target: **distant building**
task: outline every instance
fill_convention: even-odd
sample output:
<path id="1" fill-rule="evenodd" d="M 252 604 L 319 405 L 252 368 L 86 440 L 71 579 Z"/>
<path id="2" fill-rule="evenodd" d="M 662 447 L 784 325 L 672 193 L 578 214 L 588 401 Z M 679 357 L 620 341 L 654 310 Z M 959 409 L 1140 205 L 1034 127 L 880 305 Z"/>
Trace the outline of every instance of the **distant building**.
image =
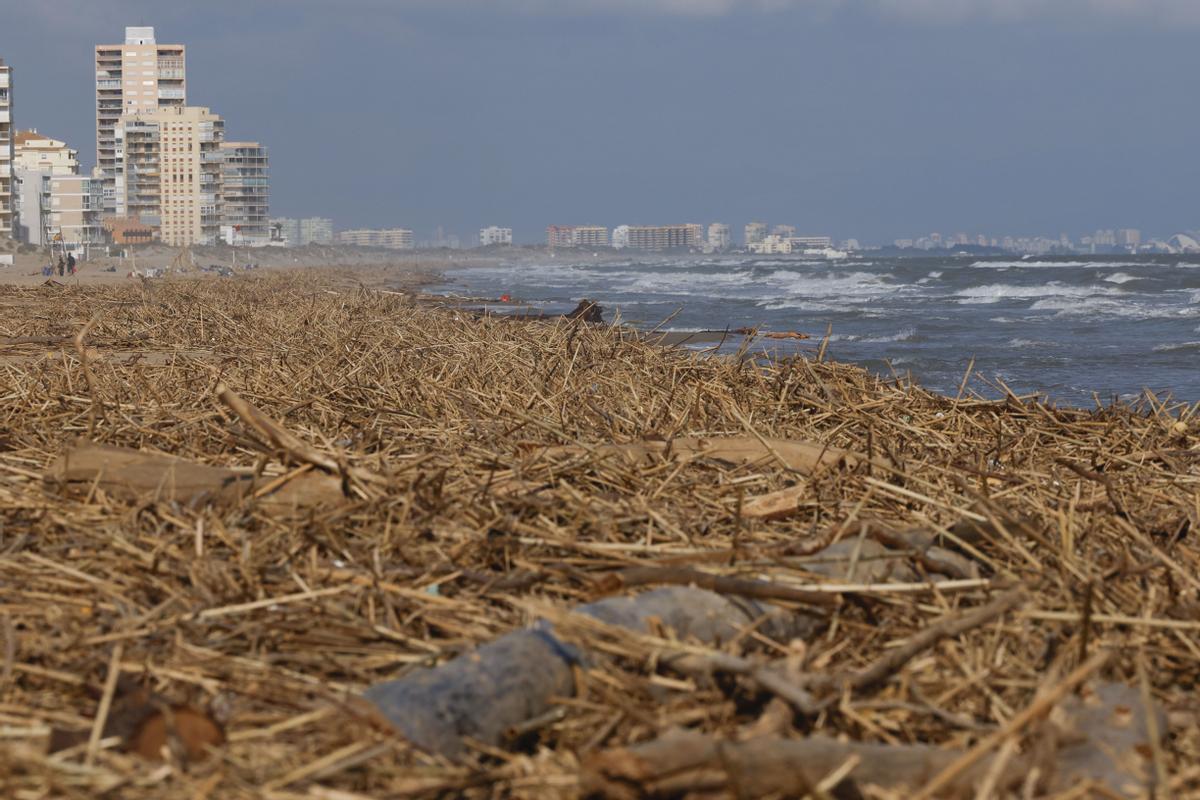
<path id="1" fill-rule="evenodd" d="M 292 218 L 271 218 L 269 222 L 272 241 L 290 247 L 298 246 L 300 238 L 299 227 L 299 220 Z"/>
<path id="2" fill-rule="evenodd" d="M 126 27 L 124 44 L 98 45 L 95 50 L 96 98 L 96 169 L 102 179 L 104 214 L 125 215 L 128 211 L 121 205 L 125 194 L 122 183 L 125 172 L 123 153 L 117 142 L 116 128 L 122 115 L 139 115 L 186 105 L 186 70 L 184 45 L 157 45 L 153 27 Z"/>
<path id="3" fill-rule="evenodd" d="M 702 227 L 698 224 L 683 224 L 679 225 L 655 226 L 628 226 L 628 247 L 631 249 L 649 251 L 663 251 L 681 249 L 696 249 L 702 246 Z"/>
<path id="4" fill-rule="evenodd" d="M 757 254 L 790 254 L 792 250 L 791 240 L 776 234 L 769 234 L 759 241 L 748 245 L 747 249 L 751 252 Z"/>
<path id="5" fill-rule="evenodd" d="M 832 238 L 827 236 L 786 237 L 776 234 L 767 235 L 760 243 L 749 246 L 750 251 L 757 254 L 783 254 L 802 253 L 810 251 L 824 251 L 832 249 Z"/>
<path id="6" fill-rule="evenodd" d="M 612 230 L 611 244 L 614 249 L 621 249 L 628 248 L 630 243 L 630 226 L 626 225 L 621 225 Z"/>
<path id="7" fill-rule="evenodd" d="M 242 246 L 267 246 L 271 240 L 269 209 L 269 165 L 267 148 L 256 142 L 227 142 L 220 143 L 222 158 L 222 237 L 227 243 Z"/>
<path id="8" fill-rule="evenodd" d="M 68 249 L 77 250 L 88 244 L 99 243 L 103 238 L 100 216 L 101 200 L 101 179 L 86 176 L 69 174 L 53 174 L 44 171 L 22 170 L 16 173 L 18 189 L 19 213 L 16 232 L 18 240 L 42 247 L 57 241 Z"/>
<path id="9" fill-rule="evenodd" d="M 136 218 L 105 217 L 102 222 L 102 226 L 109 234 L 113 242 L 120 245 L 129 244 L 143 244 L 150 243 L 157 235 L 157 230 L 152 226 L 147 224 Z"/>
<path id="10" fill-rule="evenodd" d="M 51 181 L 51 177 L 76 176 L 79 171 L 78 153 L 65 143 L 31 131 L 19 131 L 13 138 L 13 184 L 14 238 L 27 243 L 42 246 L 63 235 L 61 220 L 63 209 L 74 209 L 80 212 L 67 222 L 73 237 L 70 242 L 89 243 L 98 239 L 97 221 L 91 215 L 91 181 L 75 182 L 69 187 L 64 183 Z M 89 215 L 86 220 L 81 216 L 85 211 Z"/>
<path id="11" fill-rule="evenodd" d="M 858 251 L 862 250 L 859 240 L 852 238 L 848 238 L 841 243 L 841 249 L 848 251 Z"/>
<path id="12" fill-rule="evenodd" d="M 127 216 L 140 218 L 144 222 L 159 229 L 159 237 L 164 243 L 175 246 L 212 244 L 218 242 L 223 216 L 223 156 L 220 145 L 224 137 L 224 123 L 221 117 L 202 107 L 173 106 L 123 115 L 116 124 L 114 132 L 117 150 L 123 153 L 120 207 Z"/>
<path id="13" fill-rule="evenodd" d="M 610 246 L 609 232 L 606 227 L 589 225 L 552 225 L 547 228 L 547 244 L 549 248 L 573 248 L 578 247 L 585 248 L 606 247 Z"/>
<path id="14" fill-rule="evenodd" d="M 512 232 L 512 228 L 503 228 L 495 226 L 482 228 L 479 233 L 479 241 L 481 246 L 504 245 L 511 245 L 513 240 Z"/>
<path id="15" fill-rule="evenodd" d="M 1117 241 L 1119 245 L 1126 247 L 1135 248 L 1141 245 L 1142 238 L 1141 231 L 1137 229 L 1122 229 L 1117 232 Z"/>
<path id="16" fill-rule="evenodd" d="M 744 243 L 748 246 L 761 243 L 767 235 L 767 224 L 762 222 L 752 222 L 744 225 Z"/>
<path id="17" fill-rule="evenodd" d="M 775 225 L 771 230 L 771 234 L 785 239 L 795 237 L 797 234 L 797 230 L 795 226 L 789 225 Z"/>
<path id="18" fill-rule="evenodd" d="M 334 240 L 332 220 L 327 218 L 314 217 L 299 219 L 299 236 L 298 240 L 299 246 L 305 246 L 311 244 L 325 245 L 332 244 Z"/>
<path id="19" fill-rule="evenodd" d="M 42 172 L 57 175 L 71 175 L 79 173 L 78 151 L 71 148 L 64 142 L 39 134 L 36 130 L 18 131 L 13 138 L 13 169 Z"/>
<path id="20" fill-rule="evenodd" d="M 398 250 L 405 250 L 412 249 L 414 242 L 413 233 L 410 229 L 394 228 L 392 229 L 361 229 L 338 232 L 337 238 L 340 243 L 355 246 L 374 247 Z"/>
<path id="21" fill-rule="evenodd" d="M 731 233 L 729 225 L 721 223 L 713 223 L 709 225 L 707 232 L 707 246 L 710 250 L 719 252 L 727 250 L 731 247 L 732 243 Z"/>
<path id="22" fill-rule="evenodd" d="M 788 238 L 794 249 L 802 250 L 807 249 L 825 249 L 832 248 L 833 244 L 832 238 L 828 236 L 793 236 Z"/>
<path id="23" fill-rule="evenodd" d="M 12 118 L 12 69 L 0 58 L 0 236 L 12 238 L 15 232 L 15 201 L 14 197 L 15 181 L 13 173 L 14 149 Z"/>

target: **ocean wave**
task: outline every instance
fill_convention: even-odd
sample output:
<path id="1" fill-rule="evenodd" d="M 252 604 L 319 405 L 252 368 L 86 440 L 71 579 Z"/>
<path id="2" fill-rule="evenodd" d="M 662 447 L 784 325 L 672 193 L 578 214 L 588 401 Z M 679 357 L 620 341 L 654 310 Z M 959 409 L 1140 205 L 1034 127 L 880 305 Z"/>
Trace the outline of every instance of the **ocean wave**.
<path id="1" fill-rule="evenodd" d="M 1118 272 L 1103 278 L 1105 282 L 1121 285 L 1136 280 L 1140 280 L 1136 276 L 1132 276 L 1122 272 Z"/>
<path id="2" fill-rule="evenodd" d="M 830 336 L 830 342 L 875 343 L 888 343 L 914 341 L 918 339 L 916 327 L 907 327 L 894 334 L 876 336 L 852 334 L 834 334 Z"/>
<path id="3" fill-rule="evenodd" d="M 977 261 L 969 266 L 976 268 L 994 268 L 1005 269 L 1025 267 L 1036 268 L 1119 268 L 1155 266 L 1144 262 L 1113 262 L 1081 261 L 1051 261 L 1016 260 L 1012 261 Z"/>
<path id="4" fill-rule="evenodd" d="M 1191 351 L 1200 351 L 1200 341 L 1193 341 L 1189 342 L 1184 342 L 1154 346 L 1153 351 L 1163 353 L 1168 352 Z"/>
<path id="5" fill-rule="evenodd" d="M 1054 347 L 1053 343 L 1035 340 L 1019 338 L 1015 338 L 1007 341 L 1007 346 L 1020 349 Z"/>
<path id="6" fill-rule="evenodd" d="M 1006 299 L 1021 298 L 1074 297 L 1080 298 L 1112 294 L 1117 291 L 1111 287 L 1087 286 L 1071 286 L 1057 282 L 1052 282 L 1044 285 L 1024 286 L 1005 284 L 991 284 L 966 288 L 954 293 L 960 304 L 987 304 L 996 303 Z"/>
<path id="7" fill-rule="evenodd" d="M 1057 317 L 1064 318 L 1072 317 L 1121 318 L 1140 320 L 1157 319 L 1165 319 L 1200 316 L 1200 308 L 1173 306 L 1152 306 L 1109 298 L 1096 297 L 1092 298 L 1062 299 L 1048 299 L 1035 302 L 1031 305 L 1030 310 L 1037 311 L 1055 311 Z"/>

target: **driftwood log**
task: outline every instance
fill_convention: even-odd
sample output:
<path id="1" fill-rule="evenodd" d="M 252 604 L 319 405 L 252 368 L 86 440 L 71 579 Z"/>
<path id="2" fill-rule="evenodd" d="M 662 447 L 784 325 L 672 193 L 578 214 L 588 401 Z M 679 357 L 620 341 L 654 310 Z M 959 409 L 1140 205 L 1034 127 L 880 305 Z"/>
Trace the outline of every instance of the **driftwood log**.
<path id="1" fill-rule="evenodd" d="M 819 736 L 797 739 L 762 737 L 733 742 L 695 731 L 675 730 L 646 743 L 603 751 L 584 760 L 580 782 L 584 797 L 623 800 L 651 797 L 736 797 L 741 798 L 814 796 L 812 790 L 821 784 L 826 797 L 859 797 L 858 788 L 872 785 L 913 796 L 962 759 L 964 751 L 927 745 L 894 745 L 846 742 Z M 1063 792 L 1089 782 L 1098 791 L 1081 796 L 1138 798 L 1153 792 L 1155 784 L 1152 756 L 1168 723 L 1161 709 L 1132 686 L 1103 682 L 1084 686 L 1081 694 L 1066 697 L 1034 735 L 1036 745 L 998 765 L 996 754 L 983 757 L 944 782 L 929 796 L 943 798 L 974 798 L 984 781 L 993 780 L 994 791 L 1012 790 L 1031 777 L 1047 792 Z"/>
<path id="2" fill-rule="evenodd" d="M 45 477 L 47 486 L 64 494 L 86 497 L 99 490 L 110 496 L 132 501 L 164 501 L 193 506 L 209 503 L 221 506 L 235 505 L 254 497 L 274 510 L 317 506 L 345 500 L 339 479 L 314 471 L 298 471 L 290 478 L 257 477 L 253 471 L 211 466 L 167 455 L 85 442 L 80 442 L 60 456 L 50 467 Z"/>
<path id="3" fill-rule="evenodd" d="M 880 458 L 870 459 L 867 455 L 818 443 L 753 436 L 738 437 L 680 437 L 669 440 L 651 440 L 622 444 L 602 444 L 590 449 L 599 456 L 616 455 L 636 461 L 652 458 L 673 458 L 684 461 L 706 458 L 742 465 L 771 462 L 804 475 L 811 475 L 824 469 L 841 467 L 854 468 L 869 462 L 883 469 L 892 469 L 890 463 Z M 541 454 L 552 457 L 575 455 L 588 451 L 577 444 L 546 448 Z"/>
<path id="4" fill-rule="evenodd" d="M 430 752 L 454 758 L 465 751 L 464 737 L 494 746 L 502 743 L 508 730 L 550 710 L 552 698 L 575 693 L 575 667 L 588 665 L 590 655 L 557 637 L 550 623 L 541 620 L 532 627 L 509 634 L 438 667 L 420 670 L 368 689 L 364 698 L 409 741 Z M 608 624 L 645 632 L 652 622 L 666 626 L 682 638 L 689 637 L 713 645 L 730 640 L 752 623 L 761 621 L 757 629 L 781 641 L 813 634 L 820 623 L 809 616 L 780 613 L 777 609 L 750 600 L 724 597 L 709 591 L 684 587 L 666 587 L 631 597 L 609 598 L 575 608 L 575 613 L 586 615 Z"/>
<path id="5" fill-rule="evenodd" d="M 584 797 L 617 800 L 668 797 L 713 798 L 814 797 L 813 790 L 846 764 L 852 767 L 823 792 L 825 797 L 857 797 L 856 786 L 874 785 L 894 790 L 903 789 L 916 790 L 953 762 L 960 752 L 923 745 L 896 745 L 844 742 L 821 736 L 798 739 L 767 737 L 740 742 L 724 740 L 694 731 L 676 730 L 648 743 L 604 751 L 584 761 L 580 785 Z M 938 797 L 966 798 L 974 795 L 973 789 L 992 765 L 985 761 L 958 779 Z M 1024 769 L 1016 760 L 1001 774 L 998 788 L 1008 788 L 1020 782 Z"/>

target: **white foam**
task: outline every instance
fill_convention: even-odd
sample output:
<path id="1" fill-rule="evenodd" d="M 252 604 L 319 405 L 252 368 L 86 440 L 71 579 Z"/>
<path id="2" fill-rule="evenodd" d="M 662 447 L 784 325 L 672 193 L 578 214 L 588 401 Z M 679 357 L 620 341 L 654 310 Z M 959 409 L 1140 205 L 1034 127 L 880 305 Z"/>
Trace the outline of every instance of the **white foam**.
<path id="1" fill-rule="evenodd" d="M 1054 347 L 1052 343 L 1041 341 L 1019 338 L 1015 338 L 1007 341 L 1007 346 L 1022 349 L 1035 348 Z"/>
<path id="2" fill-rule="evenodd" d="M 989 304 L 999 302 L 1006 299 L 1019 298 L 1075 297 L 1082 298 L 1115 293 L 1116 290 L 1108 287 L 1070 286 L 1056 281 L 1048 284 L 1035 286 L 1021 286 L 1006 284 L 992 284 L 966 288 L 954 293 L 960 304 Z"/>
<path id="3" fill-rule="evenodd" d="M 990 268 L 1005 269 L 1025 267 L 1038 268 L 1122 268 L 1153 267 L 1157 265 L 1149 262 L 1115 262 L 1075 261 L 1050 261 L 1018 260 L 1016 261 L 977 261 L 969 266 L 977 268 Z"/>
<path id="4" fill-rule="evenodd" d="M 1104 282 L 1112 283 L 1120 285 L 1131 281 L 1138 280 L 1138 278 L 1122 272 L 1118 272 L 1103 278 Z"/>
<path id="5" fill-rule="evenodd" d="M 1153 352 L 1176 352 L 1183 351 L 1200 350 L 1200 341 L 1192 341 L 1190 342 L 1184 342 L 1160 345 L 1153 348 Z M 1200 331 L 1200 327 L 1196 330 Z"/>

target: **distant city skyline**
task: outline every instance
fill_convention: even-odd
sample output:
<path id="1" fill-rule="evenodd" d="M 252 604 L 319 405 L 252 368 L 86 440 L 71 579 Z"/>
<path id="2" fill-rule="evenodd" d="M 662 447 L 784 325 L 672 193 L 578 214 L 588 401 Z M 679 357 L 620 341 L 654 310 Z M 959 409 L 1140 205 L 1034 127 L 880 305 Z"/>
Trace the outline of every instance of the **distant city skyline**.
<path id="1" fill-rule="evenodd" d="M 271 146 L 272 215 L 329 217 L 345 229 L 410 229 L 419 240 L 456 237 L 465 244 L 490 224 L 513 228 L 515 242 L 536 243 L 547 225 L 580 220 L 607 226 L 722 222 L 738 232 L 745 220 L 782 220 L 804 233 L 883 244 L 924 235 L 918 231 L 986 231 L 990 237 L 1054 238 L 1064 229 L 1075 240 L 1097 229 L 1136 228 L 1159 238 L 1200 228 L 1200 206 L 1191 195 L 1200 173 L 1193 137 L 1200 111 L 1189 98 L 1200 57 L 1189 45 L 1200 24 L 1195 4 L 1165 0 L 1136 3 L 1066 0 L 1052 9 L 1036 4 L 925 2 L 920 4 L 679 0 L 640 3 L 605 0 L 450 2 L 349 0 L 335 7 L 299 0 L 282 16 L 277 4 L 259 0 L 166 6 L 141 0 L 104 3 L 7 1 L 0 13 L 5 29 L 21 33 L 0 44 L 17 77 L 15 124 L 70 143 L 89 172 L 95 147 L 95 48 L 131 25 L 156 26 L 161 40 L 187 46 L 189 104 L 212 108 Z M 364 145 L 379 155 L 367 164 L 348 156 Z"/>

